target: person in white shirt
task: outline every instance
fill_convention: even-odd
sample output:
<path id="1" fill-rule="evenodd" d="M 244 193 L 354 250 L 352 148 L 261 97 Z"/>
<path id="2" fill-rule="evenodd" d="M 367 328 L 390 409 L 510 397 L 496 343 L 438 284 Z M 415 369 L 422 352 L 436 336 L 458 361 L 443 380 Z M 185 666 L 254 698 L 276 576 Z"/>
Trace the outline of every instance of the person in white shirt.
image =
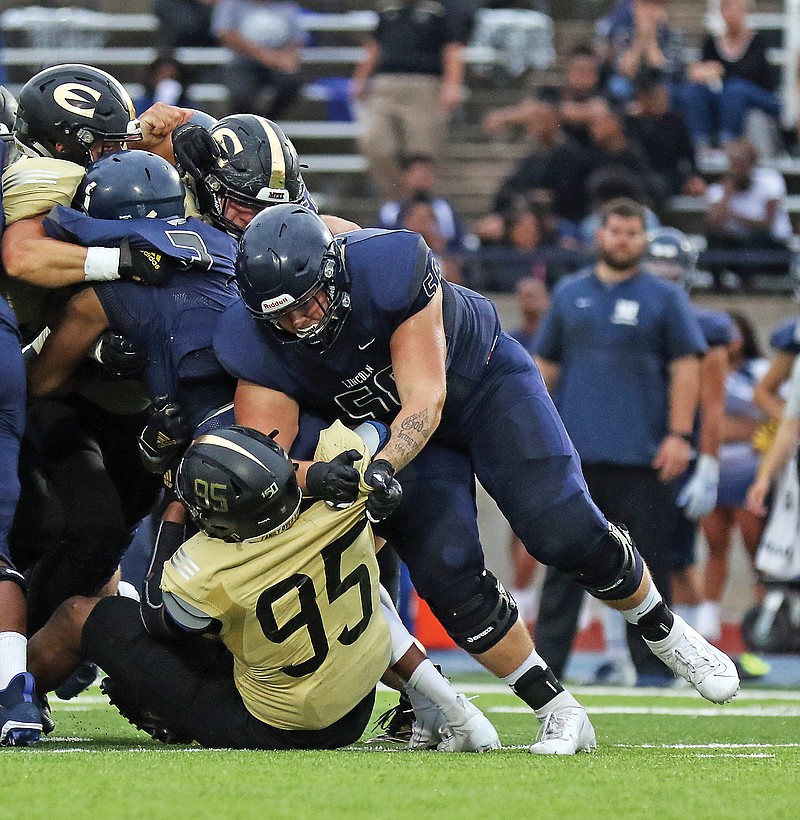
<path id="1" fill-rule="evenodd" d="M 706 218 L 709 251 L 785 251 L 785 261 L 781 253 L 775 254 L 776 258 L 758 266 L 758 272 L 786 273 L 788 269 L 789 253 L 785 245 L 793 231 L 786 208 L 786 184 L 780 172 L 771 168 L 757 167 L 757 153 L 755 147 L 746 139 L 730 142 L 726 149 L 729 169 L 719 182 L 709 186 L 706 195 L 707 210 Z M 743 275 L 754 272 L 753 266 L 745 267 L 726 261 L 717 263 L 709 262 L 709 267 L 716 276 L 722 267 Z"/>

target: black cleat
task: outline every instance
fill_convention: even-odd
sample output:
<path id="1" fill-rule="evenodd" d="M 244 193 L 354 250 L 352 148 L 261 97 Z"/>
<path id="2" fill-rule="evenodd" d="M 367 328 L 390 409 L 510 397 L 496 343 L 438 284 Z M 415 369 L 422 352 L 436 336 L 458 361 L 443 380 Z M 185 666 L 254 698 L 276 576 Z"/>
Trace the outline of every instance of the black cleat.
<path id="1" fill-rule="evenodd" d="M 86 660 L 81 662 L 67 681 L 57 688 L 54 692 L 59 699 L 66 700 L 73 699 L 93 685 L 97 678 L 99 671 L 97 665 L 90 661 Z"/>
<path id="2" fill-rule="evenodd" d="M 56 726 L 47 696 L 43 694 L 38 696 L 39 702 L 39 707 L 41 715 L 42 729 L 43 733 L 47 735 L 51 734 L 54 730 Z"/>
<path id="3" fill-rule="evenodd" d="M 378 717 L 373 728 L 381 728 L 384 732 L 371 739 L 376 742 L 383 741 L 407 745 L 411 739 L 415 715 L 411 702 L 407 694 L 402 692 L 398 704 L 387 710 Z"/>
<path id="4" fill-rule="evenodd" d="M 165 744 L 187 744 L 193 742 L 193 738 L 181 730 L 169 726 L 160 718 L 150 711 L 127 701 L 124 692 L 110 678 L 106 677 L 100 682 L 100 689 L 108 698 L 110 702 L 131 725 L 149 735 L 153 739 Z"/>

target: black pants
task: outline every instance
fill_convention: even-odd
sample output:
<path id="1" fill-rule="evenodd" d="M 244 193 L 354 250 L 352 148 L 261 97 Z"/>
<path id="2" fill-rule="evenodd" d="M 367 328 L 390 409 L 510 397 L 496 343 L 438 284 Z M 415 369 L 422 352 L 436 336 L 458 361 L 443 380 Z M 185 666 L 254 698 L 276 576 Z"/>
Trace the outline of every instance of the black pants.
<path id="1" fill-rule="evenodd" d="M 654 581 L 665 600 L 670 601 L 671 545 L 677 511 L 673 486 L 659 481 L 656 472 L 649 468 L 599 464 L 583 464 L 583 470 L 592 498 L 609 520 L 625 524 L 649 568 Z M 537 650 L 552 668 L 558 678 L 562 675 L 570 654 L 576 631 L 584 590 L 572 578 L 549 566 L 545 577 L 535 632 Z M 628 625 L 628 641 L 633 661 L 639 674 L 669 676 L 668 670 L 651 652 L 635 628 Z"/>
<path id="2" fill-rule="evenodd" d="M 347 714 L 326 728 L 317 730 L 286 730 L 273 727 L 257 719 L 247 710 L 234 683 L 231 657 L 222 646 L 201 638 L 170 641 L 160 641 L 150 636 L 143 627 L 137 602 L 127 598 L 111 597 L 100 600 L 90 615 L 83 629 L 81 647 L 82 654 L 99 665 L 126 694 L 126 699 L 158 715 L 173 729 L 178 729 L 207 748 L 266 749 L 332 749 L 352 744 L 360 738 L 370 719 L 375 699 L 374 689 Z"/>
<path id="3" fill-rule="evenodd" d="M 138 455 L 137 436 L 144 423 L 144 415 L 114 415 L 76 396 L 61 400 L 43 400 L 30 403 L 20 459 L 21 494 L 10 539 L 13 562 L 29 576 L 29 627 L 32 633 L 42 626 L 57 606 L 72 595 L 93 595 L 110 579 L 129 543 L 135 527 L 157 501 L 162 480 L 144 471 Z"/>

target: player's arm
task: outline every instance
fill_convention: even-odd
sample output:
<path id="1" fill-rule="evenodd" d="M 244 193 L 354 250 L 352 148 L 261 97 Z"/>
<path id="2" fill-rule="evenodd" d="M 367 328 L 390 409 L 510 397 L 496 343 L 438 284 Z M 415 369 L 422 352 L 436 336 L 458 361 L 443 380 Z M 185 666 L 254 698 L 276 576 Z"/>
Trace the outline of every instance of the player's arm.
<path id="1" fill-rule="evenodd" d="M 701 423 L 699 449 L 701 454 L 718 458 L 722 437 L 725 402 L 725 382 L 728 365 L 728 355 L 726 346 L 720 345 L 709 348 L 700 363 L 700 385 L 699 402 Z"/>
<path id="2" fill-rule="evenodd" d="M 87 248 L 53 239 L 46 236 L 42 223 L 44 215 L 20 220 L 6 227 L 2 239 L 2 253 L 4 266 L 9 277 L 47 288 L 56 288 L 85 282 L 87 278 Z M 116 250 L 117 260 L 120 253 Z"/>
<path id="3" fill-rule="evenodd" d="M 700 364 L 697 355 L 688 355 L 673 359 L 669 366 L 670 377 L 668 431 L 657 452 L 652 465 L 659 473 L 660 480 L 667 482 L 675 479 L 685 470 L 691 457 L 691 447 L 688 439 L 691 435 L 699 396 Z"/>
<path id="4" fill-rule="evenodd" d="M 92 288 L 85 288 L 68 301 L 61 320 L 48 336 L 38 355 L 29 366 L 27 375 L 29 396 L 38 397 L 51 395 L 63 387 L 85 356 L 90 352 L 102 333 L 108 326 L 108 321 L 100 301 Z"/>
<path id="5" fill-rule="evenodd" d="M 159 155 L 174 165 L 175 159 L 171 136 L 175 129 L 189 121 L 196 112 L 192 109 L 182 108 L 166 104 L 162 102 L 157 102 L 138 117 L 142 131 L 142 140 L 130 145 L 137 149 L 146 150 Z"/>
<path id="6" fill-rule="evenodd" d="M 699 454 L 692 474 L 677 498 L 678 505 L 683 508 L 686 516 L 692 520 L 698 520 L 712 512 L 717 502 L 720 475 L 719 454 L 724 421 L 725 381 L 728 365 L 727 347 L 718 344 L 707 351 L 700 362 L 700 392 L 699 396 L 700 424 Z"/>
<path id="7" fill-rule="evenodd" d="M 440 285 L 433 298 L 423 309 L 400 324 L 391 337 L 390 346 L 393 373 L 402 407 L 391 424 L 391 436 L 389 442 L 379 455 L 381 460 L 388 462 L 396 473 L 418 454 L 439 425 L 446 396 L 446 345 L 442 309 L 443 293 Z"/>
<path id="8" fill-rule="evenodd" d="M 361 226 L 349 220 L 337 216 L 325 214 L 320 216 L 333 235 L 335 235 L 361 229 Z"/>
<path id="9" fill-rule="evenodd" d="M 790 377 L 795 355 L 785 351 L 778 351 L 774 356 L 767 372 L 755 388 L 754 395 L 754 404 L 769 415 L 771 419 L 778 421 L 782 418 L 784 403 L 779 394 L 780 386 Z"/>
<path id="10" fill-rule="evenodd" d="M 751 512 L 760 516 L 765 516 L 768 512 L 766 500 L 770 487 L 797 448 L 798 440 L 800 436 L 800 418 L 787 416 L 782 419 L 772 444 L 760 462 L 755 480 L 748 490 L 746 500 L 746 508 Z"/>

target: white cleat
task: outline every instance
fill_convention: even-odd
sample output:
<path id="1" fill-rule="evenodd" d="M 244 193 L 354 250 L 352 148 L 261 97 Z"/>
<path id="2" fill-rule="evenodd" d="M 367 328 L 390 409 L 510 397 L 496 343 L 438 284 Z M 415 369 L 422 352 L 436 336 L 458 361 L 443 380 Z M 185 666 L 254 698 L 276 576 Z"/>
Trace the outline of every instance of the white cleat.
<path id="1" fill-rule="evenodd" d="M 436 749 L 442 738 L 442 732 L 446 724 L 445 716 L 438 707 L 424 698 L 424 705 L 417 703 L 414 709 L 414 721 L 412 726 L 411 737 L 408 743 L 408 749 L 415 750 Z"/>
<path id="2" fill-rule="evenodd" d="M 530 754 L 573 755 L 581 751 L 590 752 L 597 748 L 595 732 L 584 708 L 580 706 L 565 706 L 548 713 L 543 720 L 537 741 L 529 747 Z"/>
<path id="3" fill-rule="evenodd" d="M 646 641 L 651 650 L 659 658 L 678 676 L 689 682 L 707 700 L 721 704 L 729 701 L 738 693 L 740 681 L 734 662 L 725 654 L 712 645 L 679 616 L 675 614 L 675 622 L 668 637 L 656 642 Z"/>
<path id="4" fill-rule="evenodd" d="M 482 753 L 501 748 L 501 744 L 497 733 L 490 720 L 462 694 L 458 694 L 457 699 L 464 712 L 464 721 L 458 724 L 447 722 L 441 730 L 442 741 L 436 746 L 439 751 L 454 752 L 475 752 Z"/>

